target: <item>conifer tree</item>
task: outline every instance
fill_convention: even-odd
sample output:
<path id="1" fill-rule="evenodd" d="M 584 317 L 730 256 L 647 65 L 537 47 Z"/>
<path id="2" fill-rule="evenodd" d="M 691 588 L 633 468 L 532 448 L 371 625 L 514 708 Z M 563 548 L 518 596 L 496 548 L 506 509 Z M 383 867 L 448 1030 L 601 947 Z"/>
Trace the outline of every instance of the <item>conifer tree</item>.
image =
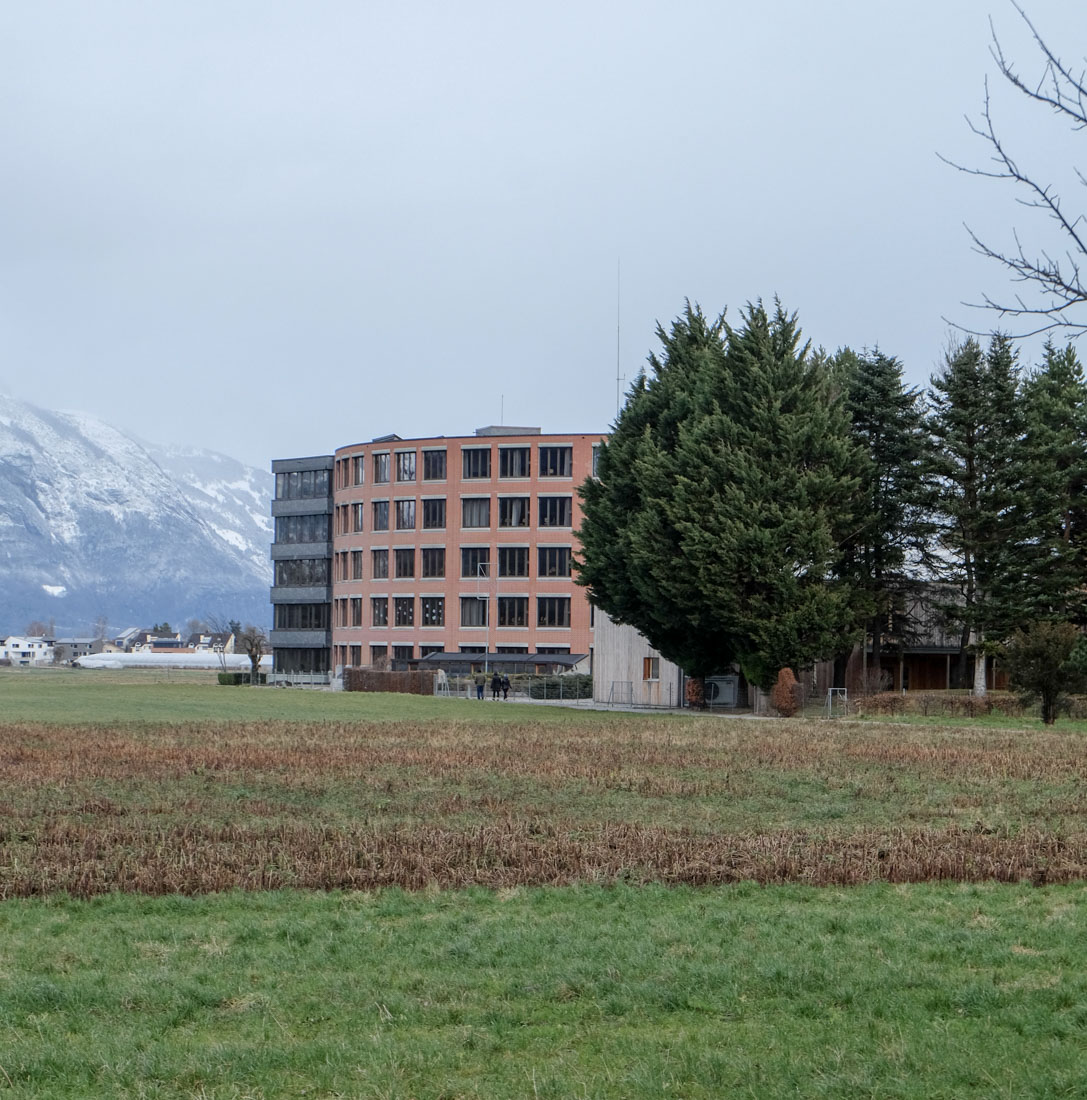
<path id="1" fill-rule="evenodd" d="M 879 673 L 883 638 L 890 633 L 900 644 L 915 635 L 916 626 L 910 614 L 908 560 L 918 560 L 923 539 L 922 504 L 924 437 L 920 391 L 904 387 L 901 363 L 876 349 L 859 354 L 844 348 L 835 358 L 842 372 L 853 437 L 861 456 L 858 522 L 844 548 L 843 563 L 845 573 L 865 599 L 863 610 L 872 644 L 872 668 Z"/>
<path id="2" fill-rule="evenodd" d="M 931 379 L 929 429 L 932 443 L 928 466 L 932 540 L 927 560 L 934 575 L 955 587 L 959 596 L 943 605 L 943 612 L 962 627 L 962 652 L 971 647 L 976 655 L 974 693 L 985 694 L 984 657 L 994 644 L 1007 636 L 1016 624 L 1017 585 L 1011 551 L 1013 510 L 1017 499 L 1017 463 L 1022 437 L 1022 417 L 1018 397 L 1018 368 L 1014 350 L 1007 336 L 994 334 L 985 353 L 973 337 L 948 352 L 943 371 Z"/>
<path id="3" fill-rule="evenodd" d="M 1069 620 L 1083 625 L 1087 620 L 1087 502 L 1087 388 L 1081 365 L 1071 344 L 1062 350 L 1047 341 L 1042 365 L 1022 384 L 1022 404 L 1025 427 L 1018 457 L 1020 484 L 1014 511 L 1012 551 L 1014 576 L 1024 579 L 1022 588 L 1014 592 L 1018 621 Z"/>
<path id="4" fill-rule="evenodd" d="M 801 343 L 796 321 L 777 304 L 771 316 L 760 303 L 749 305 L 737 330 L 689 305 L 668 333 L 658 326 L 663 352 L 649 357 L 650 376 L 638 379 L 599 458 L 598 475 L 581 488 L 584 508 L 578 581 L 589 587 L 591 600 L 617 621 L 637 627 L 660 652 L 697 678 L 738 662 L 749 680 L 766 689 L 782 667 L 801 667 L 833 653 L 851 641 L 855 616 L 851 590 L 831 573 L 850 525 L 858 481 L 845 404 L 833 392 L 830 364 Z"/>

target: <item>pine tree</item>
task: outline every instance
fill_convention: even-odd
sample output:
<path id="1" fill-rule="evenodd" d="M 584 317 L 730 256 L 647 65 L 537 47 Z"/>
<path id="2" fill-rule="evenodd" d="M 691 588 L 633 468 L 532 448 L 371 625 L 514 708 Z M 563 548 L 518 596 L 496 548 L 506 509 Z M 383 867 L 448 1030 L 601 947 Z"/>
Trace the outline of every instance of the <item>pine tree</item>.
<path id="1" fill-rule="evenodd" d="M 706 318 L 690 304 L 668 333 L 658 329 L 664 353 L 649 358 L 651 376 L 637 381 L 601 455 L 596 479 L 581 487 L 585 513 L 579 581 L 589 587 L 591 600 L 615 619 L 638 628 L 660 652 L 697 678 L 738 662 L 749 680 L 767 689 L 781 667 L 802 667 L 843 647 L 851 637 L 855 616 L 850 589 L 831 573 L 852 520 L 856 459 L 844 404 L 832 392 L 833 373 L 825 358 L 801 345 L 796 320 L 777 304 L 771 317 L 760 303 L 746 308 L 739 330 Z"/>
<path id="2" fill-rule="evenodd" d="M 1074 349 L 1070 345 L 1061 351 L 1047 341 L 1042 365 L 1022 385 L 1022 404 L 1025 428 L 1018 458 L 1021 482 L 1014 513 L 1012 552 L 1015 574 L 1025 580 L 1017 606 L 1020 621 L 1070 620 L 1083 625 L 1087 619 L 1087 501 L 1083 498 L 1087 489 L 1087 383 Z"/>
<path id="3" fill-rule="evenodd" d="M 919 390 L 904 387 L 901 363 L 876 349 L 859 355 L 846 348 L 835 357 L 843 376 L 852 435 L 862 457 L 858 525 L 844 548 L 843 567 L 856 589 L 865 596 L 864 612 L 872 645 L 872 668 L 879 673 L 883 640 L 888 634 L 900 644 L 913 637 L 917 628 L 909 613 L 908 592 L 912 584 L 906 570 L 908 560 L 919 558 L 923 527 L 921 514 L 922 462 L 925 440 Z"/>
<path id="4" fill-rule="evenodd" d="M 962 625 L 962 650 L 972 647 L 976 655 L 974 693 L 985 694 L 984 667 L 989 645 L 1007 636 L 1016 624 L 1019 586 L 1015 578 L 1011 549 L 1013 513 L 1017 498 L 1017 464 L 1023 429 L 1018 393 L 1018 367 L 1010 339 L 995 333 L 985 353 L 973 338 L 948 351 L 944 370 L 931 379 L 929 429 L 932 443 L 928 466 L 932 540 L 927 559 L 934 574 L 957 589 L 957 598 L 943 605 L 944 614 Z"/>

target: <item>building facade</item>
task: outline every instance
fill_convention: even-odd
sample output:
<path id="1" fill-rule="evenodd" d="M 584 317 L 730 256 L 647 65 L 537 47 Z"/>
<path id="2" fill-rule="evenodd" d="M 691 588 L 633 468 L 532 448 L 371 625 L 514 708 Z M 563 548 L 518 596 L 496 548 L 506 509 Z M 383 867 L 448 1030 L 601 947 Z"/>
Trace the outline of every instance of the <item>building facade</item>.
<path id="1" fill-rule="evenodd" d="M 269 681 L 298 682 L 327 679 L 330 671 L 332 590 L 331 583 L 333 491 L 332 487 L 333 456 L 328 455 L 272 461 L 272 471 L 275 476 L 275 495 L 271 504 L 275 536 L 271 549 L 273 584 L 270 594 L 273 611 L 273 627 L 269 639 L 273 653 L 273 667 Z"/>
<path id="2" fill-rule="evenodd" d="M 393 664 L 423 658 L 432 653 L 591 653 L 592 614 L 585 592 L 573 582 L 571 566 L 581 514 L 576 488 L 592 471 L 599 435 L 542 435 L 539 428 L 486 427 L 469 436 L 404 440 L 394 435 L 336 450 L 332 472 L 332 668 Z"/>

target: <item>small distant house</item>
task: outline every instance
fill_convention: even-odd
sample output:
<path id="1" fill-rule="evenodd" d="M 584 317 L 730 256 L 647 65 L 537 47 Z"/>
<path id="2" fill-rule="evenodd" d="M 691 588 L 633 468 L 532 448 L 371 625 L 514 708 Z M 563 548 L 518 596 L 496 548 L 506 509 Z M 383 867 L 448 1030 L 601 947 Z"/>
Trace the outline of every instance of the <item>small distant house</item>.
<path id="1" fill-rule="evenodd" d="M 68 663 L 80 657 L 94 653 L 102 652 L 105 644 L 102 639 L 90 637 L 66 637 L 56 639 L 54 647 L 54 659 L 56 663 Z"/>
<path id="2" fill-rule="evenodd" d="M 14 666 L 29 666 L 50 664 L 54 663 L 54 639 L 11 635 L 4 642 L 0 657 Z"/>

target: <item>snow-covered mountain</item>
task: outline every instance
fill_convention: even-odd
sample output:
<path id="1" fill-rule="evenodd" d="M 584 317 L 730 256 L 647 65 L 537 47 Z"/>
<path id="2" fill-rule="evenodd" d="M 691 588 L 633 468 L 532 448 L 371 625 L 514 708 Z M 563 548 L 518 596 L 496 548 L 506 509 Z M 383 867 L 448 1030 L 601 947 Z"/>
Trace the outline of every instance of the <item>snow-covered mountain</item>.
<path id="1" fill-rule="evenodd" d="M 0 394 L 0 633 L 22 631 L 30 620 L 55 621 L 58 633 L 87 633 L 101 615 L 115 628 L 166 620 L 180 627 L 190 617 L 214 616 L 268 624 L 269 607 L 272 475 L 213 452 L 161 447 L 141 442 L 87 415 L 47 411 Z"/>

